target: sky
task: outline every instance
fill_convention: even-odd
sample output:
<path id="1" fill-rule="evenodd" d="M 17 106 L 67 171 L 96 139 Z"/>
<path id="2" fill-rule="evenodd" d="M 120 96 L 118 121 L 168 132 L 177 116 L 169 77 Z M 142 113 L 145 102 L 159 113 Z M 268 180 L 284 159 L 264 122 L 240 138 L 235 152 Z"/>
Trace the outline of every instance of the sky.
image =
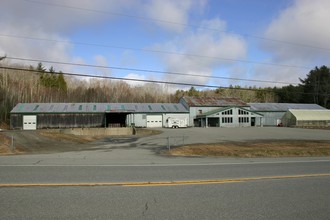
<path id="1" fill-rule="evenodd" d="M 327 24 L 330 19 L 330 0 L 170 0 L 4 0 L 0 0 L 0 56 L 6 55 L 8 59 L 4 62 L 36 65 L 40 59 L 46 68 L 52 66 L 64 72 L 132 79 L 152 80 L 223 87 L 227 87 L 231 85 L 265 87 L 282 86 L 299 83 L 299 78 L 305 78 L 309 71 L 320 65 L 330 66 L 330 29 Z M 141 82 L 126 81 L 133 85 L 141 85 Z M 37 60 L 32 62 L 27 60 Z M 176 84 L 175 89 L 179 88 Z"/>

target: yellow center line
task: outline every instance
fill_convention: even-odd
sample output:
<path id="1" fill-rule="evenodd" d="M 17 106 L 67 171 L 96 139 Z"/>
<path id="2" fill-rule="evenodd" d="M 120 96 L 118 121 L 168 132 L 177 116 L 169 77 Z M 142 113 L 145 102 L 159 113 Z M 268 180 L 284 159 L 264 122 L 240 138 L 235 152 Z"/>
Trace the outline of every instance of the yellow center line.
<path id="1" fill-rule="evenodd" d="M 167 186 L 190 185 L 195 185 L 216 184 L 235 183 L 253 181 L 267 180 L 282 179 L 297 179 L 301 178 L 322 177 L 330 177 L 330 173 L 325 173 L 321 174 L 311 174 L 297 175 L 275 176 L 251 177 L 244 178 L 222 179 L 198 180 L 176 181 L 142 182 L 144 181 L 138 182 L 118 182 L 110 183 L 112 182 L 88 183 L 10 183 L 0 184 L 0 188 L 3 187 L 81 187 L 86 186 L 84 187 L 101 186 L 121 186 L 130 187 L 153 186 Z"/>

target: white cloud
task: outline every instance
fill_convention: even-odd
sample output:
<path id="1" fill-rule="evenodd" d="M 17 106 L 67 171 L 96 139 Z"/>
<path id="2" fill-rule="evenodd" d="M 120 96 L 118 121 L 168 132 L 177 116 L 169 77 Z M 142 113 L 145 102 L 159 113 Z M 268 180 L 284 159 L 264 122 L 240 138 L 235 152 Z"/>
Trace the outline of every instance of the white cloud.
<path id="1" fill-rule="evenodd" d="M 95 71 L 96 70 L 98 74 L 102 73 L 101 74 L 106 76 L 110 74 L 111 74 L 111 69 L 107 67 L 109 67 L 108 59 L 105 56 L 101 55 L 97 55 L 95 56 L 94 57 L 94 61 L 96 66 L 100 66 L 98 67 L 93 71 Z"/>
<path id="2" fill-rule="evenodd" d="M 189 12 L 194 8 L 199 9 L 205 5 L 205 1 L 199 0 L 169 0 L 163 1 L 165 0 L 151 0 L 150 3 L 145 5 L 145 11 L 148 16 L 153 19 L 159 20 L 160 21 L 155 23 L 166 30 L 177 32 L 182 32 L 185 28 L 184 24 L 188 24 L 189 16 Z"/>
<path id="3" fill-rule="evenodd" d="M 1 15 L 5 20 L 10 21 L 9 25 L 15 26 L 19 24 L 22 26 L 27 26 L 27 29 L 31 28 L 44 31 L 45 32 L 56 32 L 71 31 L 72 28 L 78 28 L 82 25 L 85 26 L 114 16 L 110 13 L 113 11 L 115 12 L 123 8 L 134 7 L 135 3 L 129 0 L 123 0 L 119 1 L 115 0 L 96 0 L 98 1 L 82 0 L 79 1 L 75 0 L 41 1 L 20 1 L 20 2 L 9 0 L 2 0 L 0 9 Z M 21 29 L 20 31 L 25 31 Z"/>
<path id="4" fill-rule="evenodd" d="M 101 13 L 108 11 L 115 11 L 124 8 L 134 6 L 135 3 L 129 0 L 115 1 L 117 0 L 101 0 L 95 1 L 83 0 L 79 1 L 73 0 L 60 0 L 55 2 L 49 1 L 22 1 L 2 0 L 0 10 L 0 24 L 1 28 L 0 43 L 0 54 L 7 54 L 8 57 L 18 57 L 34 59 L 47 60 L 62 62 L 72 62 L 76 59 L 73 56 L 74 45 L 70 43 L 70 39 L 66 36 L 82 26 L 86 27 L 95 23 L 109 19 L 113 16 L 111 13 Z M 55 69 L 60 69 L 64 71 L 71 71 L 75 68 L 71 66 L 55 64 L 48 64 L 55 66 Z M 100 62 L 99 57 L 95 61 Z"/>
<path id="5" fill-rule="evenodd" d="M 108 66 L 108 62 L 107 58 L 102 55 L 98 55 L 94 56 L 95 63 L 97 66 L 101 66 L 105 67 Z"/>
<path id="6" fill-rule="evenodd" d="M 130 79 L 132 79 L 134 80 L 129 80 L 125 81 L 125 82 L 131 86 L 135 87 L 138 86 L 142 86 L 146 84 L 146 82 L 140 81 L 134 81 L 135 78 L 135 80 L 146 80 L 146 77 L 144 75 L 140 75 L 135 73 L 131 73 L 127 75 L 123 78 Z"/>
<path id="7" fill-rule="evenodd" d="M 171 75 L 167 76 L 165 80 L 170 80 L 174 82 L 178 82 L 198 84 L 206 84 L 210 82 L 209 77 L 214 74 L 214 69 L 221 67 L 227 67 L 233 64 L 232 60 L 245 58 L 247 50 L 245 41 L 236 35 L 227 34 L 223 32 L 217 32 L 197 30 L 193 32 L 191 31 L 187 32 L 176 38 L 162 45 L 157 45 L 154 47 L 158 50 L 169 51 L 173 51 L 175 54 L 163 54 L 161 57 L 167 71 L 171 72 L 188 74 L 196 76 Z M 215 23 L 217 28 L 225 28 L 226 26 L 225 22 L 219 19 L 214 19 L 207 21 L 202 21 L 203 25 L 212 24 L 211 28 L 215 28 Z"/>
<path id="8" fill-rule="evenodd" d="M 35 38 L 52 39 L 59 42 L 43 41 L 36 40 L 30 39 L 25 39 L 13 37 L 0 36 L 1 40 L 0 47 L 0 54 L 7 54 L 8 57 L 33 59 L 44 60 L 61 61 L 68 62 L 71 58 L 71 54 L 72 46 L 67 39 L 54 33 L 46 33 L 39 30 L 32 30 L 31 28 L 30 32 L 25 31 L 26 36 L 34 36 Z M 14 29 L 23 29 L 26 27 L 19 26 L 11 27 L 2 25 L 0 21 L 0 26 L 5 27 L 0 31 L 4 35 L 13 35 Z M 44 64 L 50 66 L 54 66 L 58 67 L 62 65 L 56 64 Z M 31 64 L 31 62 L 25 62 L 25 64 Z M 14 60 L 12 62 L 23 62 Z"/>
<path id="9" fill-rule="evenodd" d="M 327 23 L 330 19 L 330 1 L 326 0 L 295 0 L 292 4 L 282 11 L 279 14 L 269 25 L 265 31 L 265 38 L 278 40 L 282 42 L 270 41 L 264 41 L 262 45 L 262 49 L 269 54 L 270 59 L 265 62 L 280 64 L 284 64 L 293 67 L 284 67 L 260 66 L 255 68 L 255 77 L 262 80 L 269 80 L 299 83 L 299 78 L 304 78 L 311 68 L 321 65 L 329 65 L 330 54 L 328 50 L 317 49 L 312 47 L 326 48 L 330 49 L 330 30 Z M 293 66 L 308 67 L 306 68 L 296 68 Z M 298 46 L 300 45 L 308 45 L 313 47 Z"/>
<path id="10" fill-rule="evenodd" d="M 265 48 L 272 53 L 273 60 L 277 62 L 294 63 L 309 65 L 314 65 L 315 62 L 328 60 L 329 56 L 329 50 L 319 50 L 308 47 L 294 46 L 294 44 L 310 45 L 310 46 L 330 49 L 330 31 L 328 23 L 330 19 L 330 1 L 326 0 L 316 0 L 312 1 L 308 0 L 296 0 L 293 5 L 292 5 L 280 13 L 278 17 L 270 24 L 265 33 L 266 38 L 274 39 L 286 42 L 292 42 L 292 44 L 287 44 L 272 42 L 268 42 L 264 44 Z M 323 58 L 326 54 L 326 59 Z"/>

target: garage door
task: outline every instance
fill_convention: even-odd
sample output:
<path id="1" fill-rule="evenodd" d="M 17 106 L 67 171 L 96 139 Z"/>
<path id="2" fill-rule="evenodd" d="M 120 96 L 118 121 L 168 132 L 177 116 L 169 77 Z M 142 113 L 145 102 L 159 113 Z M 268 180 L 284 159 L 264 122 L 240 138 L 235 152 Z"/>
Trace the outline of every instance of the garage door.
<path id="1" fill-rule="evenodd" d="M 26 115 L 24 116 L 23 117 L 23 130 L 36 130 L 37 126 L 37 116 L 35 115 Z"/>
<path id="2" fill-rule="evenodd" d="M 147 127 L 162 127 L 162 115 L 147 115 Z"/>

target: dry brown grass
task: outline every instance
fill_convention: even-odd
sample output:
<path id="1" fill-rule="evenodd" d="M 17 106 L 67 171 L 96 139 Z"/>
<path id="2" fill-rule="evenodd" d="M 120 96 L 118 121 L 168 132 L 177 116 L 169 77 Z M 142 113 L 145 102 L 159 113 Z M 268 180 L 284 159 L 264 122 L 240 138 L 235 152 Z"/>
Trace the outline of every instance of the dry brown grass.
<path id="1" fill-rule="evenodd" d="M 43 136 L 54 140 L 63 141 L 67 141 L 75 143 L 86 143 L 101 139 L 104 136 L 83 136 L 79 136 L 71 134 L 65 134 L 57 132 L 47 131 L 39 131 L 39 134 Z"/>
<path id="2" fill-rule="evenodd" d="M 298 140 L 294 141 L 259 141 L 237 142 L 233 142 L 213 144 L 201 144 L 191 145 L 174 148 L 168 152 L 170 155 L 179 156 L 202 156 L 225 157 L 290 157 L 313 156 L 330 156 L 330 141 L 307 141 Z"/>
<path id="3" fill-rule="evenodd" d="M 11 142 L 10 138 L 0 133 L 0 155 L 8 155 L 19 154 L 23 152 L 21 147 L 19 146 L 15 146 L 15 150 L 14 151 L 10 148 Z"/>

